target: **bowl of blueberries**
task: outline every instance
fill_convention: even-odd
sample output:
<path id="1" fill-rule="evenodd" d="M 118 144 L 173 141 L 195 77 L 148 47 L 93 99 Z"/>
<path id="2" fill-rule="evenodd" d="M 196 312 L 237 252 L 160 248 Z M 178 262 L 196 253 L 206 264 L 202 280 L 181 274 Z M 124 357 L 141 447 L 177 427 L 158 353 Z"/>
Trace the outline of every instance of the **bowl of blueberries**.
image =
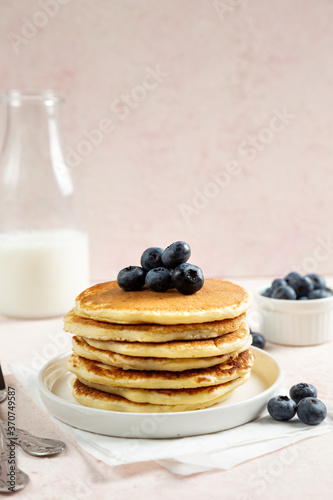
<path id="1" fill-rule="evenodd" d="M 304 276 L 297 272 L 291 272 L 283 278 L 274 279 L 270 286 L 255 293 L 255 300 L 259 310 L 260 330 L 268 341 L 278 344 L 301 346 L 321 344 L 333 339 L 333 291 L 327 287 L 324 277 L 317 274 L 308 274 Z"/>

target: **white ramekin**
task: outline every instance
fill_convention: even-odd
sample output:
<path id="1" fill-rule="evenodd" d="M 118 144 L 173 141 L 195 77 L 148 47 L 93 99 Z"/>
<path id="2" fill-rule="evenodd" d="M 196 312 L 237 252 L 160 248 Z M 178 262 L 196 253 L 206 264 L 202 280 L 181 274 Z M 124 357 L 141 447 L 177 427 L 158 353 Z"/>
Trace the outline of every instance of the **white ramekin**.
<path id="1" fill-rule="evenodd" d="M 301 346 L 321 344 L 329 341 L 333 339 L 333 296 L 321 299 L 307 300 L 289 300 L 268 298 L 262 295 L 265 289 L 261 289 L 254 294 L 255 299 L 259 312 L 260 333 L 262 333 L 268 341 L 278 344 Z"/>

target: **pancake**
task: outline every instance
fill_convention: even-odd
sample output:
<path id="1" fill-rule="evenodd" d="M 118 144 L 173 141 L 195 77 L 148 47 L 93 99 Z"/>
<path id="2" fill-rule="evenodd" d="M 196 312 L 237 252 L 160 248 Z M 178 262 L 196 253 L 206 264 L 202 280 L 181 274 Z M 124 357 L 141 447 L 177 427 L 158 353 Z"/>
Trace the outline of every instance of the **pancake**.
<path id="1" fill-rule="evenodd" d="M 219 356 L 213 356 L 201 358 L 195 358 L 191 359 L 183 358 L 173 358 L 143 357 L 129 356 L 116 353 L 109 350 L 101 350 L 91 346 L 79 337 L 74 337 L 72 342 L 74 355 L 76 354 L 87 359 L 96 361 L 125 370 L 143 370 L 166 371 L 182 371 L 192 369 L 197 369 L 211 367 L 225 362 L 231 358 L 235 357 L 250 346 L 252 338 L 249 338 L 248 343 L 241 350 Z"/>
<path id="2" fill-rule="evenodd" d="M 162 390 L 146 389 L 139 389 L 116 387 L 92 383 L 84 379 L 78 378 L 80 382 L 87 386 L 101 391 L 120 396 L 137 403 L 144 403 L 168 405 L 191 404 L 202 403 L 213 400 L 225 394 L 229 393 L 245 383 L 250 378 L 250 372 L 245 375 L 225 383 L 213 386 L 185 389 L 166 389 Z"/>
<path id="3" fill-rule="evenodd" d="M 219 336 L 237 330 L 241 324 L 245 319 L 245 313 L 234 318 L 205 323 L 166 325 L 147 324 L 127 325 L 110 323 L 103 321 L 98 321 L 76 315 L 72 309 L 64 318 L 64 330 L 76 335 L 97 340 L 107 340 L 149 343 L 169 342 L 175 340 L 193 340 L 218 337 Z"/>
<path id="4" fill-rule="evenodd" d="M 221 384 L 229 381 L 244 375 L 250 371 L 254 361 L 254 357 L 250 350 L 245 350 L 236 357 L 224 363 L 207 368 L 201 369 L 186 370 L 181 372 L 157 371 L 124 370 L 112 367 L 99 362 L 89 360 L 75 354 L 70 357 L 67 364 L 68 370 L 77 376 L 90 382 L 111 386 L 150 389 L 177 389 L 202 387 Z"/>
<path id="5" fill-rule="evenodd" d="M 113 323 L 134 324 L 149 323 L 170 325 L 200 323 L 218 321 L 228 318 L 234 318 L 244 313 L 251 306 L 251 299 L 249 294 L 243 287 L 228 281 L 217 279 L 206 279 L 203 287 L 193 295 L 183 295 L 175 289 L 171 289 L 164 293 L 157 293 L 147 288 L 133 292 L 126 292 L 119 287 L 116 281 L 97 284 L 85 290 L 77 297 L 74 311 L 77 315 L 90 318 L 99 321 L 104 321 Z"/>
<path id="6" fill-rule="evenodd" d="M 116 342 L 118 341 L 96 341 L 91 339 L 83 338 L 89 345 L 98 349 L 110 351 L 125 355 L 134 356 L 152 357 L 173 358 L 188 358 L 218 356 L 230 353 L 241 349 L 245 346 L 251 344 L 252 338 L 249 332 L 249 328 L 246 323 L 243 323 L 238 330 L 212 339 L 196 340 L 174 341 L 162 343 Z"/>
<path id="7" fill-rule="evenodd" d="M 155 413 L 176 412 L 191 411 L 201 409 L 212 406 L 225 400 L 231 395 L 232 391 L 212 400 L 201 403 L 177 405 L 157 405 L 146 403 L 136 403 L 120 396 L 100 391 L 89 387 L 85 385 L 76 378 L 72 381 L 73 396 L 80 404 L 97 409 L 122 412 L 149 413 Z"/>

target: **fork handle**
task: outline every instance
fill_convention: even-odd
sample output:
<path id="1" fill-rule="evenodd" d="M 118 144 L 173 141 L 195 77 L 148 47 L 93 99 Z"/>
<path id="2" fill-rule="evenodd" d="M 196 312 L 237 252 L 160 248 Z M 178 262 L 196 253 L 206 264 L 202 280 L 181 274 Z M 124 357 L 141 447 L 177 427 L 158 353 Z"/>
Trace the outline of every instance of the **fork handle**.
<path id="1" fill-rule="evenodd" d="M 66 444 L 60 440 L 44 438 L 33 435 L 27 431 L 22 429 L 16 428 L 12 430 L 10 429 L 3 423 L 7 432 L 7 436 L 9 440 L 17 442 L 18 444 L 22 444 L 39 446 L 50 449 L 51 448 L 59 448 L 64 449 L 66 446 Z"/>
<path id="2" fill-rule="evenodd" d="M 10 438 L 11 441 L 17 444 L 27 453 L 31 455 L 38 456 L 48 455 L 58 453 L 62 451 L 66 446 L 64 442 L 49 439 L 45 438 L 39 438 L 32 436 L 27 437 L 29 438 L 19 438 L 21 437 L 14 438 Z"/>

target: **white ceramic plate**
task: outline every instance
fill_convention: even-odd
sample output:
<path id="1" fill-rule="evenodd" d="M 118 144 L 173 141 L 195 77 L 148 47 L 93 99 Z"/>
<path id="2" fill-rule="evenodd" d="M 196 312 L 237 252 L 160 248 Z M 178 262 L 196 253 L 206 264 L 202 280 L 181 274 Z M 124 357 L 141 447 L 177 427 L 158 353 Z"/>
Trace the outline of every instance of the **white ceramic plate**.
<path id="1" fill-rule="evenodd" d="M 241 425 L 259 417 L 266 407 L 267 402 L 278 390 L 281 384 L 283 375 L 281 365 L 270 355 L 265 351 L 252 347 L 251 349 L 255 355 L 255 361 L 250 378 L 244 385 L 236 389 L 226 401 L 207 409 L 177 413 L 130 413 L 118 412 L 95 409 L 83 406 L 76 402 L 72 395 L 71 380 L 74 375 L 67 370 L 66 363 L 70 354 L 57 357 L 47 363 L 41 370 L 39 374 L 39 389 L 41 397 L 46 407 L 53 416 L 70 425 L 91 432 L 118 437 L 149 438 L 171 438 L 212 433 Z"/>

